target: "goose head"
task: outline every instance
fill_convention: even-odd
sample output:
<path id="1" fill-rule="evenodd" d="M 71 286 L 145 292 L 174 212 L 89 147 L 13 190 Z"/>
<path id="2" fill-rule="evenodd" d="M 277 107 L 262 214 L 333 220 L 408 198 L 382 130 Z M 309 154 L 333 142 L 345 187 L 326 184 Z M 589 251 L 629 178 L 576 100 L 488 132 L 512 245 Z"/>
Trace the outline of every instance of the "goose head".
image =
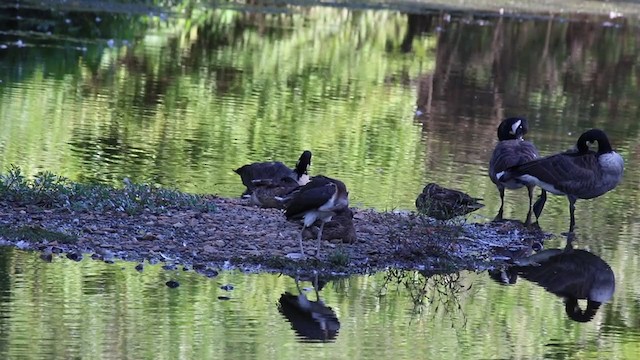
<path id="1" fill-rule="evenodd" d="M 565 311 L 568 317 L 573 320 L 577 322 L 583 322 L 583 323 L 591 321 L 595 316 L 599 308 L 602 303 L 597 301 L 589 300 L 587 302 L 587 307 L 583 310 L 580 306 L 577 298 L 573 297 L 565 299 Z"/>
<path id="2" fill-rule="evenodd" d="M 576 146 L 579 153 L 585 153 L 589 152 L 589 146 L 597 141 L 598 144 L 598 154 L 603 154 L 612 152 L 613 150 L 610 143 L 608 138 L 605 132 L 599 129 L 594 128 L 589 130 L 585 132 L 578 138 Z"/>
<path id="3" fill-rule="evenodd" d="M 525 118 L 517 117 L 512 117 L 506 119 L 502 121 L 497 130 L 498 139 L 501 141 L 506 140 L 512 140 L 517 139 L 522 140 L 524 136 L 528 131 L 528 123 Z"/>
<path id="4" fill-rule="evenodd" d="M 311 164 L 312 153 L 306 149 L 301 155 L 295 167 L 294 171 L 297 175 L 299 184 L 302 185 L 306 184 L 309 180 L 308 174 L 308 170 Z"/>

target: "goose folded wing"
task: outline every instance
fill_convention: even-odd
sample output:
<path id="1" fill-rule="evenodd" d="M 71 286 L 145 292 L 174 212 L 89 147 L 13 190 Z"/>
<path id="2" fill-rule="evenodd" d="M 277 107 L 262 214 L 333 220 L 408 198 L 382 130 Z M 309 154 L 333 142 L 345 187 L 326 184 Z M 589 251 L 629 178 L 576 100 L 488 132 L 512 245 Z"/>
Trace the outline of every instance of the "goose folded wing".
<path id="1" fill-rule="evenodd" d="M 592 154 L 576 155 L 564 153 L 528 162 L 508 170 L 509 175 L 508 178 L 530 175 L 536 178 L 541 182 L 551 184 L 557 189 L 565 193 L 572 193 L 577 189 L 581 187 L 587 182 L 595 181 L 599 175 L 597 170 L 598 164 L 597 157 Z"/>
<path id="2" fill-rule="evenodd" d="M 334 183 L 329 183 L 322 186 L 305 189 L 304 187 L 299 189 L 298 191 L 288 204 L 285 212 L 286 218 L 294 218 L 303 216 L 305 212 L 317 209 L 329 201 L 336 191 L 336 187 Z"/>

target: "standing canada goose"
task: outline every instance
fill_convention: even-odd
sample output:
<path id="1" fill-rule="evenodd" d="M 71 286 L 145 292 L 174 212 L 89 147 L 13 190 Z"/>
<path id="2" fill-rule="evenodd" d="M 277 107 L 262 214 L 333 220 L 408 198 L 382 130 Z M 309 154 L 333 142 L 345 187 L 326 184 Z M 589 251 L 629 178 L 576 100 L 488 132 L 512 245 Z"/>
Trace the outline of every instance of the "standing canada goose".
<path id="1" fill-rule="evenodd" d="M 302 242 L 302 235 L 305 228 L 311 226 L 316 220 L 320 220 L 321 224 L 317 237 L 317 242 L 316 257 L 319 254 L 324 224 L 329 221 L 337 213 L 344 210 L 348 207 L 348 193 L 345 184 L 338 180 L 323 176 L 314 176 L 307 184 L 294 191 L 285 202 L 285 215 L 288 220 L 304 219 L 304 223 L 299 238 L 300 244 L 301 256 L 304 256 L 304 250 Z"/>
<path id="2" fill-rule="evenodd" d="M 425 214 L 438 220 L 448 220 L 457 216 L 461 216 L 479 209 L 485 206 L 478 202 L 479 198 L 474 198 L 463 192 L 442 187 L 434 183 L 429 183 L 424 188 L 421 193 L 417 198 L 415 202 L 417 208 L 419 212 Z"/>
<path id="3" fill-rule="evenodd" d="M 301 155 L 294 169 L 291 169 L 279 161 L 265 162 L 259 162 L 248 164 L 234 170 L 241 177 L 242 183 L 247 187 L 243 195 L 250 195 L 255 187 L 254 180 L 280 180 L 285 177 L 289 177 L 295 180 L 299 185 L 303 185 L 307 183 L 309 179 L 308 174 L 308 169 L 311 163 L 312 153 L 306 149 Z"/>
<path id="4" fill-rule="evenodd" d="M 511 283 L 515 283 L 515 276 L 520 276 L 541 286 L 551 293 L 564 298 L 566 315 L 574 321 L 583 322 L 590 321 L 595 315 L 601 304 L 608 301 L 613 295 L 615 291 L 615 276 L 609 265 L 601 258 L 587 251 L 572 248 L 570 244 L 564 249 L 550 249 L 541 251 L 531 256 L 516 260 L 516 265 L 508 270 L 514 277 Z M 578 304 L 578 300 L 587 300 L 587 306 L 583 311 Z"/>
<path id="5" fill-rule="evenodd" d="M 494 220 L 502 220 L 503 216 L 504 200 L 504 195 L 505 189 L 516 189 L 526 186 L 528 191 L 529 199 L 529 209 L 524 225 L 529 225 L 531 221 L 532 208 L 534 212 L 537 220 L 541 213 L 546 199 L 546 194 L 543 188 L 540 199 L 533 206 L 533 190 L 536 184 L 529 182 L 525 182 L 514 179 L 506 181 L 501 179 L 496 175 L 512 167 L 535 159 L 539 157 L 537 148 L 531 142 L 523 140 L 523 136 L 528 132 L 528 123 L 526 119 L 517 117 L 512 117 L 502 121 L 497 130 L 498 139 L 499 141 L 495 147 L 489 165 L 489 175 L 492 181 L 497 187 L 499 191 L 501 200 L 501 205 L 499 211 Z"/>
<path id="6" fill-rule="evenodd" d="M 574 211 L 576 199 L 589 199 L 597 197 L 615 188 L 622 178 L 624 162 L 621 156 L 613 150 L 606 134 L 601 129 L 592 129 L 585 132 L 579 137 L 575 149 L 531 161 L 511 168 L 496 175 L 502 182 L 519 181 L 534 184 L 556 195 L 566 195 L 569 202 L 570 217 L 569 240 L 572 239 L 575 223 Z M 589 150 L 589 143 L 598 141 L 598 152 Z"/>

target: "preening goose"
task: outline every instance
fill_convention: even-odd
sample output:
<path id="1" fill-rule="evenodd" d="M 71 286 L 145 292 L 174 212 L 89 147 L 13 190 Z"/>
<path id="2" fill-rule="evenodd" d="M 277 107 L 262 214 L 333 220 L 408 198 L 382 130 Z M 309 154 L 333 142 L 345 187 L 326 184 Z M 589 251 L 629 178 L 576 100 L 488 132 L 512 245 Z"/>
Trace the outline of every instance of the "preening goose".
<path id="1" fill-rule="evenodd" d="M 322 230 L 326 222 L 330 221 L 335 214 L 344 210 L 348 207 L 348 193 L 345 184 L 341 181 L 323 176 L 314 176 L 310 182 L 294 191 L 288 198 L 283 200 L 286 203 L 285 208 L 285 215 L 288 220 L 304 219 L 304 224 L 299 236 L 301 255 L 304 256 L 304 250 L 302 242 L 302 235 L 305 228 L 310 226 L 318 219 L 321 223 L 317 238 L 317 243 L 316 256 L 318 256 L 320 248 L 322 236 Z"/>
<path id="2" fill-rule="evenodd" d="M 417 208 L 419 212 L 438 220 L 448 220 L 457 216 L 461 216 L 479 209 L 485 206 L 479 202 L 480 198 L 474 198 L 463 192 L 442 187 L 434 183 L 429 183 L 424 188 L 421 193 L 417 198 L 415 202 Z"/>
<path id="3" fill-rule="evenodd" d="M 531 223 L 531 215 L 533 210 L 537 219 L 540 215 L 544 206 L 546 199 L 546 194 L 543 188 L 540 199 L 533 206 L 533 191 L 535 184 L 531 182 L 525 182 L 518 179 L 499 179 L 497 174 L 502 172 L 512 167 L 535 159 L 539 157 L 537 148 L 530 142 L 523 139 L 524 135 L 528 132 L 528 123 L 526 119 L 518 117 L 512 117 L 502 121 L 497 130 L 498 142 L 493 151 L 489 166 L 489 176 L 500 192 L 501 204 L 500 209 L 494 220 L 500 220 L 503 218 L 504 202 L 504 195 L 505 189 L 516 189 L 526 186 L 528 191 L 529 199 L 529 210 L 525 222 L 526 226 Z"/>
<path id="4" fill-rule="evenodd" d="M 624 167 L 624 162 L 621 156 L 613 150 L 606 134 L 601 129 L 592 129 L 583 133 L 578 139 L 575 149 L 538 159 L 516 166 L 497 174 L 501 182 L 519 181 L 530 184 L 534 184 L 556 195 L 566 195 L 569 201 L 570 219 L 569 235 L 571 240 L 574 229 L 575 223 L 574 211 L 576 199 L 590 199 L 602 195 L 616 187 L 622 178 Z M 598 151 L 589 150 L 589 143 L 598 142 Z"/>
<path id="5" fill-rule="evenodd" d="M 243 195 L 250 195 L 253 190 L 256 187 L 255 180 L 275 180 L 279 181 L 285 177 L 289 177 L 295 180 L 299 185 L 303 185 L 307 183 L 309 179 L 308 174 L 308 169 L 311 163 L 312 153 L 306 149 L 301 155 L 294 169 L 289 168 L 281 162 L 277 161 L 267 162 L 259 162 L 248 164 L 234 170 L 241 177 L 242 183 L 247 187 Z"/>

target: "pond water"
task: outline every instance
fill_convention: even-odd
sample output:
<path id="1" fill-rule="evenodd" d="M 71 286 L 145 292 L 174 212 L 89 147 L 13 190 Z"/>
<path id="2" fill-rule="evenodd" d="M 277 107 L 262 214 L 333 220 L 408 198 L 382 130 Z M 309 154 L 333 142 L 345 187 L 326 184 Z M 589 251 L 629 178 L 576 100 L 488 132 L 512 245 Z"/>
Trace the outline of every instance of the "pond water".
<path id="1" fill-rule="evenodd" d="M 304 148 L 313 152 L 311 173 L 338 177 L 347 184 L 353 207 L 413 210 L 415 198 L 427 181 L 453 187 L 484 199 L 485 207 L 468 218 L 472 221 L 489 221 L 501 205 L 497 190 L 486 174 L 498 122 L 506 116 L 525 116 L 530 122 L 529 137 L 545 155 L 571 147 L 580 133 L 595 126 L 604 129 L 626 162 L 624 181 L 613 191 L 597 199 L 577 202 L 577 247 L 591 251 L 610 265 L 616 278 L 616 291 L 589 323 L 570 321 L 561 298 L 526 280 L 504 287 L 483 273 L 427 276 L 414 272 L 389 272 L 329 281 L 318 293 L 340 322 L 337 333 L 325 322 L 324 343 L 303 337 L 319 331 L 293 330 L 298 323 L 277 307 L 283 292 L 298 293 L 293 277 L 227 271 L 212 279 L 187 272 L 166 272 L 153 265 L 138 273 L 129 263 L 103 264 L 87 260 L 77 263 L 61 258 L 46 264 L 35 255 L 8 249 L 1 252 L 0 353 L 4 358 L 288 358 L 299 357 L 364 358 L 374 354 L 387 358 L 636 358 L 640 350 L 640 308 L 639 207 L 640 23 L 637 12 L 605 16 L 571 12 L 500 16 L 495 12 L 402 6 L 402 12 L 390 5 L 358 6 L 235 5 L 185 1 L 163 8 L 133 2 L 60 2 L 21 1 L 0 4 L 0 168 L 18 165 L 27 176 L 47 170 L 80 182 L 98 182 L 121 186 L 124 178 L 193 192 L 237 196 L 243 188 L 233 169 L 248 162 L 276 159 L 292 165 Z M 539 224 L 556 235 L 568 228 L 567 200 L 552 195 Z M 524 191 L 507 192 L 505 217 L 525 218 L 527 199 Z M 565 246 L 560 236 L 544 244 L 548 249 Z M 164 283 L 176 277 L 182 285 L 172 290 Z M 230 292 L 219 288 L 227 283 L 235 287 Z"/>

